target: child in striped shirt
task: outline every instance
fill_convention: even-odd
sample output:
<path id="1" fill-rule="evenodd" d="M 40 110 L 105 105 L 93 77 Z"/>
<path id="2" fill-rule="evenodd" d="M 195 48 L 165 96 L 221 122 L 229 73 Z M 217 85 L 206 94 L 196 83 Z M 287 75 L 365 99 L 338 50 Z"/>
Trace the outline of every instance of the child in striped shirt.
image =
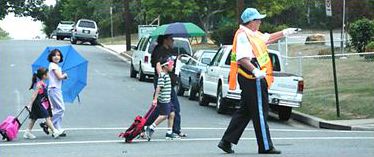
<path id="1" fill-rule="evenodd" d="M 149 142 L 151 139 L 151 137 L 154 132 L 155 128 L 162 122 L 167 119 L 168 119 L 168 128 L 167 132 L 165 136 L 167 140 L 171 140 L 179 138 L 179 137 L 172 133 L 173 123 L 174 122 L 175 110 L 173 105 L 171 102 L 171 93 L 172 87 L 170 77 L 168 73 L 173 70 L 174 64 L 173 60 L 168 58 L 162 58 L 160 64 L 161 62 L 162 71 L 159 76 L 157 85 L 153 101 L 153 105 L 158 107 L 160 110 L 160 114 L 154 122 L 153 124 L 147 127 L 145 132 L 148 140 Z"/>

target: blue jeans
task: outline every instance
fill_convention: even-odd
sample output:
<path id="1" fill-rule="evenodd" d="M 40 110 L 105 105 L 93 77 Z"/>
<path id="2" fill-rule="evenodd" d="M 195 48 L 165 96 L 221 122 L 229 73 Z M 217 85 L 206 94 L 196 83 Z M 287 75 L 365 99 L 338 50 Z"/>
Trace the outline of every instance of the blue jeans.
<path id="1" fill-rule="evenodd" d="M 173 129 L 173 133 L 179 134 L 180 132 L 181 134 L 181 121 L 180 110 L 180 106 L 178 98 L 176 93 L 174 89 L 174 87 L 172 87 L 171 94 L 171 103 L 173 104 L 175 111 L 175 115 Z M 154 111 L 149 117 L 145 125 L 148 126 L 152 124 L 156 119 L 159 115 L 160 114 L 160 110 L 158 106 Z M 155 75 L 154 80 L 154 88 L 156 88 L 157 84 L 158 76 Z"/>

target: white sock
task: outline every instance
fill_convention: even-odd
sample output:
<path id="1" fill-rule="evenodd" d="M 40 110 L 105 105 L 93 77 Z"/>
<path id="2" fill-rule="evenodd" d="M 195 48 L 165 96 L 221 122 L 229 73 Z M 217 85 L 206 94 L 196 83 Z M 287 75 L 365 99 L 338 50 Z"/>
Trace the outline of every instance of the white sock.
<path id="1" fill-rule="evenodd" d="M 154 130 L 156 128 L 156 124 L 154 122 L 151 126 L 150 124 L 150 129 Z"/>
<path id="2" fill-rule="evenodd" d="M 167 134 L 172 134 L 172 128 L 168 128 Z"/>

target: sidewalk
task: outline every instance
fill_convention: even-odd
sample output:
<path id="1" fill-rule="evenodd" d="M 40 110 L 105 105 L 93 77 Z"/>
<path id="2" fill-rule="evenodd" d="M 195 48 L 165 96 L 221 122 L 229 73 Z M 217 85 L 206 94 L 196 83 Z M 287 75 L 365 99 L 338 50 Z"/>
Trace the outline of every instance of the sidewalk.
<path id="1" fill-rule="evenodd" d="M 374 119 L 364 119 L 344 120 L 327 120 L 316 117 L 293 110 L 292 113 L 291 118 L 302 123 L 318 128 L 330 129 L 339 130 L 346 130 L 365 131 L 374 131 Z"/>
<path id="2" fill-rule="evenodd" d="M 367 119 L 345 120 L 327 120 L 316 117 L 309 115 L 293 110 L 292 113 L 291 118 L 302 123 L 318 128 L 330 129 L 341 130 L 347 130 L 366 131 L 374 131 L 374 119 Z M 132 51 L 126 51 L 126 46 L 124 45 L 107 45 L 101 44 L 104 48 L 108 49 L 129 59 L 131 59 Z"/>
<path id="3" fill-rule="evenodd" d="M 132 51 L 127 51 L 126 46 L 127 45 L 110 45 L 100 44 L 102 47 L 110 50 L 120 55 L 129 59 L 133 58 L 131 57 L 132 55 Z"/>

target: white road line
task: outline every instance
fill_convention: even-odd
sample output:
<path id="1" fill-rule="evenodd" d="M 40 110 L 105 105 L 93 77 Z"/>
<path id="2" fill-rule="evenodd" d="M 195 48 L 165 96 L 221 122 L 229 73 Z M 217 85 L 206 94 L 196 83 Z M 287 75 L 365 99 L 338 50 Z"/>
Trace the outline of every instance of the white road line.
<path id="1" fill-rule="evenodd" d="M 122 56 L 116 52 L 113 51 L 102 47 L 103 46 L 96 46 L 96 47 L 101 49 L 112 54 L 116 56 L 127 63 L 130 64 L 130 61 L 126 58 L 123 56 Z M 126 54 L 130 59 L 132 57 L 130 56 L 129 56 Z"/>
<path id="2" fill-rule="evenodd" d="M 322 129 L 318 130 L 314 129 L 313 130 L 293 129 L 270 129 L 271 132 L 325 132 L 338 133 L 336 132 L 343 133 L 371 133 L 374 131 L 355 131 L 337 130 L 328 130 Z M 70 131 L 89 131 L 108 130 L 124 130 L 128 128 L 129 127 L 117 127 L 109 128 L 111 127 L 106 128 L 94 127 L 92 128 L 64 128 L 65 130 Z M 224 130 L 227 128 L 223 128 L 205 127 L 185 127 L 181 129 L 184 130 Z M 160 127 L 156 129 L 165 130 L 169 129 L 165 127 Z M 255 129 L 251 128 L 247 128 L 246 131 L 252 131 Z M 32 131 L 37 131 L 39 132 L 43 130 L 39 129 L 36 129 Z M 20 132 L 24 132 L 24 130 L 20 130 Z"/>
<path id="3" fill-rule="evenodd" d="M 58 145 L 79 144 L 93 144 L 114 143 L 124 143 L 124 140 L 94 140 L 92 141 L 73 141 L 53 142 L 45 142 L 25 143 L 6 143 L 0 144 L 0 147 L 25 146 L 29 146 L 46 145 Z M 280 137 L 278 138 L 276 137 L 271 138 L 274 140 L 374 140 L 374 137 Z M 222 138 L 187 138 L 185 139 L 175 140 L 175 142 L 180 141 L 184 142 L 195 141 L 218 141 Z M 152 142 L 170 142 L 172 141 L 167 141 L 164 139 L 152 139 L 151 143 Z M 241 138 L 241 140 L 256 140 L 255 136 L 252 138 Z M 145 140 L 134 140 L 134 142 L 148 142 Z"/>

